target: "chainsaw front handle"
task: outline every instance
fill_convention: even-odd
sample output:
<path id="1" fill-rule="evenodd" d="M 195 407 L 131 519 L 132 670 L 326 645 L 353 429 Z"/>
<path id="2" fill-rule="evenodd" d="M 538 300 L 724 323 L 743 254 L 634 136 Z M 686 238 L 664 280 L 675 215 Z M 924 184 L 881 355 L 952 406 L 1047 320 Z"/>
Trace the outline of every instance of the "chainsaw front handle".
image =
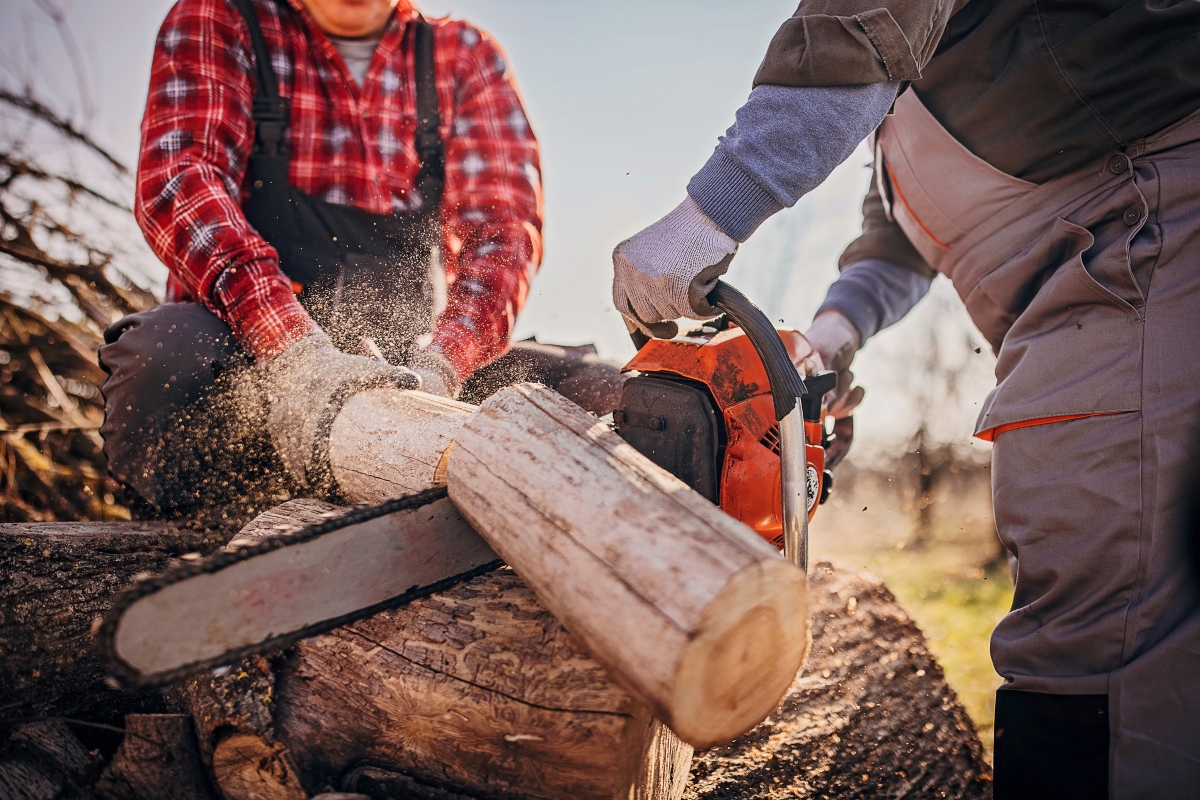
<path id="1" fill-rule="evenodd" d="M 796 368 L 780 336 L 768 317 L 742 293 L 725 282 L 717 280 L 714 290 L 708 295 L 708 302 L 723 312 L 742 329 L 755 348 L 765 368 L 773 397 L 776 420 L 782 423 L 785 417 L 798 405 L 798 401 L 809 394 L 809 390 Z"/>
<path id="2" fill-rule="evenodd" d="M 785 557 L 807 572 L 808 558 L 808 481 L 804 424 L 804 400 L 810 391 L 792 361 L 787 349 L 770 319 L 741 292 L 722 281 L 717 282 L 707 301 L 723 312 L 742 329 L 756 349 L 768 376 L 780 433 L 781 489 L 782 521 Z M 820 395 L 815 398 L 819 409 Z"/>

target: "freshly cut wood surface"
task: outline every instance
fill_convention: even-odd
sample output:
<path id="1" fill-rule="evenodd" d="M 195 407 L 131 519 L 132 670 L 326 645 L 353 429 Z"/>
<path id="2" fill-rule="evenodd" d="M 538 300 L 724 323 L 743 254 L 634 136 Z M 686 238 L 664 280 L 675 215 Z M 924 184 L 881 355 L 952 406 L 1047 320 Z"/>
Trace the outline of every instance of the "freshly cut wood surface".
<path id="1" fill-rule="evenodd" d="M 803 662 L 809 637 L 804 574 L 753 533 L 633 449 L 596 418 L 542 386 L 521 383 L 489 398 L 458 432 L 447 462 L 448 489 L 459 510 L 612 676 L 684 740 L 700 748 L 726 742 L 757 724 L 776 706 Z"/>
<path id="2" fill-rule="evenodd" d="M 225 800 L 306 800 L 308 796 L 295 773 L 283 745 L 249 733 L 233 733 L 223 738 L 214 749 L 212 766 L 216 781 Z"/>
<path id="3" fill-rule="evenodd" d="M 93 718 L 120 725 L 126 713 L 156 709 L 160 702 L 155 692 L 116 690 L 107 683 L 105 667 L 94 644 L 94 630 L 117 594 L 140 576 L 163 572 L 174 559 L 190 553 L 209 553 L 223 541 L 216 535 L 183 529 L 161 522 L 68 522 L 0 524 L 0 662 L 0 717 L 11 718 L 40 714 Z"/>
<path id="4" fill-rule="evenodd" d="M 348 400 L 332 425 L 329 456 L 334 477 L 343 496 L 351 502 L 378 503 L 444 484 L 446 480 L 439 467 L 459 428 L 476 407 L 422 392 L 376 389 L 359 393 Z"/>
<path id="5" fill-rule="evenodd" d="M 439 798 L 446 792 L 509 800 L 540 798 L 678 800 L 684 789 L 692 750 L 630 697 L 539 602 L 512 571 L 505 568 L 436 595 L 304 641 L 282 656 L 245 662 L 218 676 L 204 676 L 186 684 L 183 691 L 218 783 L 227 798 L 292 798 L 299 785 L 311 793 L 327 785 L 350 790 L 361 784 L 364 771 L 394 772 Z M 258 517 L 230 544 L 281 534 L 346 511 L 338 506 L 294 500 Z"/>

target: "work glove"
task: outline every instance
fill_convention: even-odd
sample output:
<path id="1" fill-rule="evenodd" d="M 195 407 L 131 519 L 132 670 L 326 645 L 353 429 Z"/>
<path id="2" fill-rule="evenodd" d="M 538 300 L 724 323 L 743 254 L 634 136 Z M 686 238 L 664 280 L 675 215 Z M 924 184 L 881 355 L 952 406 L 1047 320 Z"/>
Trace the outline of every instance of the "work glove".
<path id="1" fill-rule="evenodd" d="M 456 371 L 447 358 L 439 352 L 431 350 L 421 350 L 410 360 L 410 367 L 421 379 L 423 391 L 452 399 L 456 397 L 461 387 Z"/>
<path id="2" fill-rule="evenodd" d="M 613 253 L 614 274 L 613 299 L 617 309 L 646 333 L 654 335 L 665 330 L 657 324 L 679 318 L 708 319 L 719 313 L 706 299 L 718 280 L 727 270 L 739 244 L 712 222 L 690 197 L 662 219 L 617 246 Z"/>
<path id="3" fill-rule="evenodd" d="M 346 354 L 335 347 L 325 333 L 318 331 L 298 341 L 270 360 L 260 363 L 261 385 L 268 409 L 266 426 L 285 468 L 300 485 L 310 491 L 327 494 L 335 489 L 329 462 L 329 438 L 333 423 L 345 402 L 356 393 L 372 388 L 389 387 L 408 390 L 421 388 L 421 378 L 414 372 L 370 357 Z"/>
<path id="4" fill-rule="evenodd" d="M 836 387 L 828 398 L 828 413 L 836 419 L 848 418 L 861 402 L 865 394 L 864 388 L 853 385 L 854 376 L 849 368 L 852 361 L 862 344 L 860 332 L 847 316 L 836 310 L 826 310 L 818 314 L 804 336 L 812 349 L 797 362 L 797 354 L 791 354 L 799 369 L 803 363 L 805 369 L 816 371 L 827 369 L 835 371 L 838 379 Z"/>

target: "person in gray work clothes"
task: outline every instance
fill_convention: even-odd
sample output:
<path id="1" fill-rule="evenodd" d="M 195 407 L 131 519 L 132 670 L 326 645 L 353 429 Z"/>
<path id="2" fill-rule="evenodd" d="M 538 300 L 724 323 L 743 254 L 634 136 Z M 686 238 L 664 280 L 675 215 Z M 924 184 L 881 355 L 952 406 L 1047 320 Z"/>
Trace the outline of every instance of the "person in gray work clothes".
<path id="1" fill-rule="evenodd" d="M 1003 677 L 996 708 L 995 794 L 996 798 L 1179 798 L 1200 796 L 1200 589 L 1186 521 L 1194 446 L 1200 439 L 1200 349 L 1193 341 L 1200 305 L 1200 3 L 1159 0 L 805 0 L 774 37 L 736 122 L 689 184 L 682 205 L 614 250 L 614 300 L 619 311 L 647 331 L 663 320 L 714 316 L 706 296 L 738 248 L 764 220 L 818 185 L 867 137 L 874 154 L 875 179 L 865 201 L 863 232 L 840 257 L 841 271 L 806 335 L 825 365 L 844 374 L 863 342 L 910 311 L 938 272 L 950 278 L 973 320 L 998 354 L 997 383 L 979 417 L 976 435 L 993 442 L 993 494 L 998 534 L 1016 563 L 1015 603 L 992 636 L 993 663 Z M 862 395 L 842 379 L 835 402 L 844 414 Z"/>

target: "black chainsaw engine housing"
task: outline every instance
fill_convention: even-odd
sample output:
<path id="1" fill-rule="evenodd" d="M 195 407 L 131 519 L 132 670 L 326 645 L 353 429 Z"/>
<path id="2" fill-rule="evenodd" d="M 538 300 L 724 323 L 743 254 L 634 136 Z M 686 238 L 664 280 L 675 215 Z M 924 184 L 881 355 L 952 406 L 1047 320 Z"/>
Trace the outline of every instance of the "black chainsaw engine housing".
<path id="1" fill-rule="evenodd" d="M 706 386 L 698 382 L 660 375 L 637 375 L 624 382 L 621 407 L 612 413 L 617 433 L 636 449 L 656 464 L 674 475 L 711 502 L 718 502 L 724 435 L 722 420 L 715 412 L 716 405 Z"/>

